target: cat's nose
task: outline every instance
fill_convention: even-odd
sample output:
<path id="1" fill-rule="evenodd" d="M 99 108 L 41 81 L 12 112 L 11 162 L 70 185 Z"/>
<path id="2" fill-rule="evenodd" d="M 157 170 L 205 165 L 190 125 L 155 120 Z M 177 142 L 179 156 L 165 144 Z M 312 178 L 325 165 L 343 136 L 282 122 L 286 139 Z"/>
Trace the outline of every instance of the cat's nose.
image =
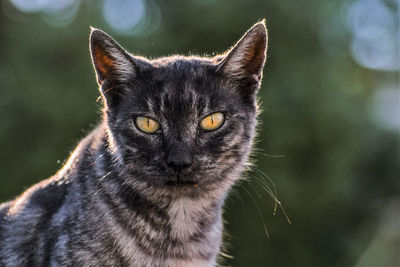
<path id="1" fill-rule="evenodd" d="M 173 148 L 171 148 L 168 154 L 167 160 L 167 164 L 171 167 L 178 171 L 190 166 L 192 163 L 192 156 L 189 150 L 184 146 L 175 145 Z"/>

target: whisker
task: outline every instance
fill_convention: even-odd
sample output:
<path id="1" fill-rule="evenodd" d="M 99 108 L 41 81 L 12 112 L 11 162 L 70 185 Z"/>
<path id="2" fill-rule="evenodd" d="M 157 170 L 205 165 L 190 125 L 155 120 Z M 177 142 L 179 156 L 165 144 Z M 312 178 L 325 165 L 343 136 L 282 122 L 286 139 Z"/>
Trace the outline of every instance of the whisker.
<path id="1" fill-rule="evenodd" d="M 104 153 L 100 154 L 93 162 L 92 164 L 91 162 L 91 165 L 95 165 L 97 161 L 105 155 Z"/>
<path id="2" fill-rule="evenodd" d="M 273 193 L 270 187 L 267 183 L 262 177 L 259 173 L 257 174 L 260 176 L 257 176 L 259 179 L 260 180 L 265 183 L 262 183 L 263 186 L 264 184 L 264 188 L 274 201 L 273 215 L 276 215 L 277 207 L 278 204 L 280 204 L 280 200 L 279 202 L 277 191 L 273 183 L 272 184 L 274 191 Z"/>
<path id="3" fill-rule="evenodd" d="M 270 182 L 274 190 L 276 196 L 278 196 L 277 193 L 277 191 L 274 183 L 270 177 L 265 173 L 260 170 L 256 167 L 254 165 L 253 169 L 262 175 L 264 175 Z"/>
<path id="4" fill-rule="evenodd" d="M 253 147 L 252 153 L 255 154 L 267 157 L 274 158 L 286 158 L 286 155 L 279 154 L 277 155 L 270 154 L 264 153 L 262 148 L 256 147 L 254 149 Z"/>
<path id="5" fill-rule="evenodd" d="M 258 181 L 262 187 L 270 196 L 274 201 L 274 204 L 273 215 L 276 215 L 277 210 L 277 206 L 279 206 L 283 213 L 285 217 L 285 218 L 289 224 L 292 224 L 291 220 L 288 215 L 281 202 L 278 198 L 278 194 L 274 183 L 270 177 L 264 172 L 260 170 L 254 166 L 252 166 L 253 168 L 248 167 L 248 170 L 252 171 L 253 170 L 257 171 L 258 177 L 249 173 L 248 173 L 251 177 L 255 178 L 255 181 Z M 267 181 L 262 178 L 263 177 L 267 178 L 271 185 L 272 185 L 273 191 L 272 193 L 272 191 L 267 183 Z"/>
<path id="6" fill-rule="evenodd" d="M 111 171 L 107 173 L 97 181 L 97 185 L 98 184 L 105 178 L 110 174 L 113 172 Z M 106 188 L 106 185 L 104 185 L 92 195 L 92 197 L 96 195 L 96 194 L 100 192 Z"/>
<path id="7" fill-rule="evenodd" d="M 270 195 L 273 200 L 279 202 L 279 199 L 278 201 L 276 193 L 273 193 L 270 187 L 265 180 L 261 177 L 260 176 L 256 176 L 256 174 L 251 174 L 250 172 L 246 173 L 253 178 L 260 183 L 260 184 L 265 191 Z M 275 189 L 274 191 L 276 191 Z"/>
<path id="8" fill-rule="evenodd" d="M 259 183 L 259 184 L 268 194 L 274 201 L 274 210 L 273 215 L 277 214 L 276 213 L 276 207 L 279 202 L 280 204 L 280 202 L 274 194 L 267 185 L 266 185 L 264 180 L 263 180 L 259 177 L 249 174 L 253 179 L 254 177 L 255 181 Z"/>
<path id="9" fill-rule="evenodd" d="M 267 228 L 259 206 L 254 198 L 247 189 L 243 186 L 242 188 L 247 192 L 253 201 L 256 207 L 263 224 L 265 232 L 266 235 L 269 240 L 270 238 L 270 236 Z"/>

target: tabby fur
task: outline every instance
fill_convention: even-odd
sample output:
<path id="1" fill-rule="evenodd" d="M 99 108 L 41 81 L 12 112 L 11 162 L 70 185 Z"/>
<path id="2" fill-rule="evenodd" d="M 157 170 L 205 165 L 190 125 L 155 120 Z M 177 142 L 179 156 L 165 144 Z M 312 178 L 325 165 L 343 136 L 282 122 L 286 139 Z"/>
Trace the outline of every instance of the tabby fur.
<path id="1" fill-rule="evenodd" d="M 131 55 L 105 33 L 97 29 L 92 29 L 90 39 L 90 50 L 104 106 L 102 122 L 86 137 L 78 145 L 62 168 L 53 176 L 31 187 L 16 199 L 0 205 L 0 266 L 215 266 L 221 249 L 223 226 L 221 213 L 224 201 L 231 187 L 239 178 L 247 162 L 255 132 L 257 109 L 256 94 L 259 89 L 266 55 L 267 37 L 264 21 L 254 25 L 227 53 L 212 58 L 175 56 L 150 60 L 145 58 Z M 201 119 L 214 112 L 223 112 L 225 119 L 223 125 L 215 131 L 205 131 L 198 126 Z M 136 116 L 146 116 L 154 119 L 161 124 L 160 130 L 151 134 L 144 133 L 135 126 Z"/>

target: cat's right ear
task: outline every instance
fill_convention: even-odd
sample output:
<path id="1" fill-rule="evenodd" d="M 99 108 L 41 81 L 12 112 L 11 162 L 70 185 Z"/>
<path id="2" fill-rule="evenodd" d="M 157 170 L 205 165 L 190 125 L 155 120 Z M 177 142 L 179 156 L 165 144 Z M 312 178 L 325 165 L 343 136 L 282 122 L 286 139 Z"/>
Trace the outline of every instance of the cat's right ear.
<path id="1" fill-rule="evenodd" d="M 110 36 L 104 32 L 95 28 L 91 28 L 90 41 L 90 49 L 92 60 L 97 76 L 99 85 L 103 85 L 104 82 L 114 80 L 127 79 L 135 75 L 135 65 L 133 57 L 126 51 L 115 41 Z"/>
<path id="2" fill-rule="evenodd" d="M 100 30 L 91 27 L 90 42 L 90 49 L 93 65 L 96 72 L 97 79 L 98 85 L 99 83 L 101 93 L 108 106 L 115 104 L 117 99 L 121 94 L 117 85 L 136 76 L 137 72 L 137 69 L 135 65 L 135 59 L 107 34 Z"/>

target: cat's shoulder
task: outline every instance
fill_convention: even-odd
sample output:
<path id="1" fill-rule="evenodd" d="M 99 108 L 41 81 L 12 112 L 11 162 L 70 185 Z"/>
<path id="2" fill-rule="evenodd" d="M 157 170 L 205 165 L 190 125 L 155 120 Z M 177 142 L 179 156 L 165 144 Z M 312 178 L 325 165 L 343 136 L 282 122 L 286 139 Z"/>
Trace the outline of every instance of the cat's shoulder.
<path id="1" fill-rule="evenodd" d="M 11 204 L 11 201 L 3 203 L 0 204 L 0 220 L 5 216 Z"/>
<path id="2" fill-rule="evenodd" d="M 62 204 L 67 196 L 68 190 L 70 183 L 65 180 L 57 179 L 57 177 L 51 177 L 36 184 L 32 186 L 28 189 L 21 195 L 14 200 L 3 204 L 0 207 L 0 213 L 3 213 L 3 208 L 8 211 L 6 215 L 11 217 L 16 216 L 21 213 L 24 213 L 27 209 L 32 210 L 39 210 L 46 211 L 46 213 L 54 213 Z"/>
<path id="3" fill-rule="evenodd" d="M 101 136 L 102 129 L 101 125 L 93 130 L 89 135 L 81 140 L 75 150 L 71 154 L 65 165 L 53 176 L 37 183 L 26 190 L 14 200 L 1 204 L 0 209 L 0 215 L 5 216 L 14 216 L 25 211 L 32 210 L 40 210 L 48 214 L 56 212 L 62 205 L 65 201 L 71 188 L 78 178 L 81 169 L 86 170 L 88 167 L 88 163 L 85 163 L 85 154 L 90 153 L 93 142 Z"/>

